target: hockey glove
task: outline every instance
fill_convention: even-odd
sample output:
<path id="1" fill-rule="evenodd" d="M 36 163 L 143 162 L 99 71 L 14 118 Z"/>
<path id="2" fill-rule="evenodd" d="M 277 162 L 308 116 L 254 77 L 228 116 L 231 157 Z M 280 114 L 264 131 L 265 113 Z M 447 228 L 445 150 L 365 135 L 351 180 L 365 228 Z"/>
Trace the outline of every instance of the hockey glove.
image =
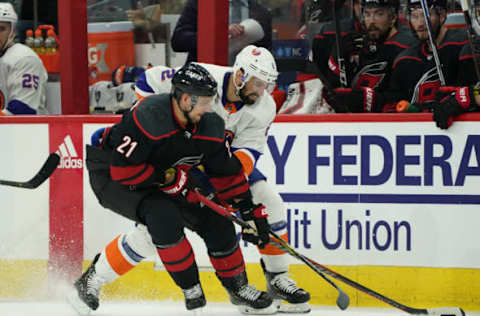
<path id="1" fill-rule="evenodd" d="M 239 212 L 242 219 L 248 222 L 253 229 L 249 229 L 245 228 L 242 229 L 242 236 L 245 241 L 258 245 L 259 248 L 264 248 L 268 244 L 270 239 L 269 234 L 270 226 L 267 221 L 267 217 L 268 215 L 265 207 L 261 204 L 255 204 L 249 199 L 245 199 L 233 205 Z"/>
<path id="2" fill-rule="evenodd" d="M 362 34 L 360 33 L 355 32 L 351 32 L 342 37 L 341 41 L 342 49 L 343 49 L 345 58 L 347 58 L 352 55 L 358 55 L 364 46 L 364 39 Z"/>
<path id="3" fill-rule="evenodd" d="M 165 180 L 166 184 L 162 185 L 159 185 L 159 190 L 172 197 L 182 202 L 193 203 L 193 204 L 200 202 L 195 193 L 195 190 L 197 190 L 203 195 L 208 197 L 211 195 L 204 188 L 203 183 L 194 174 L 193 169 L 188 171 L 184 168 L 178 167 L 173 167 L 175 168 L 170 168 L 165 171 Z"/>
<path id="4" fill-rule="evenodd" d="M 328 93 L 329 92 L 324 93 L 324 97 L 330 106 L 335 109 L 336 113 L 349 112 L 359 113 L 368 112 L 373 112 L 375 101 L 375 90 L 367 87 L 363 87 L 359 89 L 345 88 L 338 88 L 333 90 L 335 91 Z"/>
<path id="5" fill-rule="evenodd" d="M 447 129 L 452 124 L 453 118 L 463 113 L 473 111 L 478 109 L 475 99 L 474 92 L 477 88 L 473 87 L 440 87 L 436 94 L 436 101 L 432 104 L 433 112 L 433 119 L 438 127 L 442 129 Z"/>

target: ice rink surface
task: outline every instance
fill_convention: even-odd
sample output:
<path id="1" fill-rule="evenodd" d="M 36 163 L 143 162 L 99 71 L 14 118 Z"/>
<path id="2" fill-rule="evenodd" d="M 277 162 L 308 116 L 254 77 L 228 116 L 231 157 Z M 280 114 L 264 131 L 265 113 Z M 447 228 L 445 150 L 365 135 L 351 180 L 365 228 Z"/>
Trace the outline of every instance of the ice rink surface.
<path id="1" fill-rule="evenodd" d="M 103 302 L 97 311 L 91 313 L 90 316 L 193 316 L 193 313 L 186 311 L 183 303 L 179 302 L 136 302 Z M 78 316 L 66 302 L 58 301 L 54 302 L 14 301 L 0 301 L 0 316 Z M 309 314 L 278 314 L 276 315 L 293 316 L 303 315 L 314 316 L 394 316 L 409 315 L 399 310 L 393 309 L 350 308 L 345 311 L 341 311 L 335 307 L 314 306 Z M 201 315 L 217 315 L 228 316 L 241 315 L 233 306 L 226 303 L 208 303 L 206 307 Z M 480 316 L 480 313 L 466 312 L 467 316 Z"/>

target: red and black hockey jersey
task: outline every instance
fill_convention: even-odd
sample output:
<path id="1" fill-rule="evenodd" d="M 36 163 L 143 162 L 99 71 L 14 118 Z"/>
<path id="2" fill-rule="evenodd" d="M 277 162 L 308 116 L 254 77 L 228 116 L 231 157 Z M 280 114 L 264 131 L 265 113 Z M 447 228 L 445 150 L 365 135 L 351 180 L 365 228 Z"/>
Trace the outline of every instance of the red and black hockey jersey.
<path id="1" fill-rule="evenodd" d="M 478 78 L 476 73 L 474 64 L 472 51 L 469 43 L 466 43 L 460 52 L 459 57 L 458 85 L 463 86 L 467 86 L 476 85 L 480 78 Z M 480 67 L 480 40 L 477 40 L 475 44 L 477 62 L 479 63 L 479 69 Z"/>
<path id="2" fill-rule="evenodd" d="M 367 42 L 360 55 L 360 61 L 357 73 L 354 76 L 351 84 L 352 88 L 357 88 L 367 87 L 380 90 L 381 91 L 387 88 L 390 78 L 392 66 L 395 59 L 401 52 L 415 44 L 417 41 L 412 35 L 410 31 L 403 27 L 393 34 L 384 42 L 380 44 L 370 43 Z"/>
<path id="3" fill-rule="evenodd" d="M 209 175 L 215 177 L 224 177 L 241 174 L 242 167 L 239 161 L 231 156 L 224 143 L 224 120 L 215 113 L 206 113 L 198 123 L 191 126 L 184 126 L 175 115 L 169 94 L 161 94 L 146 98 L 141 101 L 130 111 L 124 114 L 121 122 L 113 126 L 106 137 L 105 146 L 112 149 L 110 172 L 111 178 L 123 185 L 132 186 L 139 188 L 148 187 L 157 183 L 163 183 L 165 170 L 172 167 L 179 166 L 189 167 L 202 164 Z"/>
<path id="4" fill-rule="evenodd" d="M 411 102 L 426 102 L 434 100 L 436 91 L 440 85 L 439 77 L 435 65 L 435 61 L 431 52 L 429 52 L 426 42 L 422 42 L 406 50 L 400 54 L 394 62 L 392 76 L 388 93 L 385 102 L 396 102 L 402 100 L 407 100 Z M 444 77 L 447 85 L 456 85 L 457 81 L 458 67 L 458 58 L 460 51 L 465 44 L 467 39 L 465 30 L 459 29 L 448 29 L 438 48 L 438 53 Z"/>
<path id="5" fill-rule="evenodd" d="M 360 52 L 358 58 L 358 66 L 355 62 L 351 65 L 347 62 L 346 68 L 348 81 L 351 88 L 358 88 L 367 87 L 380 91 L 385 90 L 388 86 L 390 78 L 392 66 L 395 59 L 401 52 L 415 44 L 417 41 L 409 30 L 402 26 L 388 37 L 384 42 L 380 43 L 368 40 L 366 34 L 364 37 L 364 47 Z M 338 87 L 340 86 L 339 75 L 339 71 L 335 49 L 332 49 L 328 62 L 329 70 L 328 76 L 332 84 Z"/>
<path id="6" fill-rule="evenodd" d="M 312 50 L 313 60 L 317 65 L 319 69 L 322 73 L 327 74 L 328 72 L 328 62 L 331 50 L 331 48 L 335 45 L 336 37 L 335 35 L 336 33 L 335 27 L 333 22 L 328 22 L 330 23 L 326 23 L 320 31 L 318 35 L 316 35 L 312 42 Z M 339 27 L 341 31 L 341 35 L 343 36 L 350 32 L 356 31 L 361 33 L 362 29 L 361 23 L 355 18 L 346 18 L 339 21 Z"/>

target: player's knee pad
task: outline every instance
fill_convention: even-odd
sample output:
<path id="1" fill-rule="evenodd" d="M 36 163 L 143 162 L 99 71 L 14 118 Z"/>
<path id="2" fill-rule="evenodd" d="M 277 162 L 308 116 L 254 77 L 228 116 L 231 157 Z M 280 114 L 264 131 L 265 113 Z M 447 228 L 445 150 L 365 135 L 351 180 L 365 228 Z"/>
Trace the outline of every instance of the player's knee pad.
<path id="1" fill-rule="evenodd" d="M 272 186 L 264 180 L 260 180 L 251 185 L 250 189 L 252 193 L 253 201 L 256 203 L 262 203 L 266 208 L 269 215 L 268 217 L 268 221 L 271 225 L 278 222 L 285 221 L 286 215 L 286 207 L 281 197 L 274 187 Z"/>

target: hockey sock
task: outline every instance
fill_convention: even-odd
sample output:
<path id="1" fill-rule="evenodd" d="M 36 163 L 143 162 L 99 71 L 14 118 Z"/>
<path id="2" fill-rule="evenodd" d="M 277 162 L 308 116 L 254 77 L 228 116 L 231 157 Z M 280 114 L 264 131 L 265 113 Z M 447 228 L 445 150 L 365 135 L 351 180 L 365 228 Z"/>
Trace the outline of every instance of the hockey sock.
<path id="1" fill-rule="evenodd" d="M 270 243 L 262 249 L 258 248 L 264 263 L 267 271 L 276 273 L 279 272 L 284 272 L 288 271 L 289 266 L 288 259 L 288 254 L 283 250 L 277 247 L 272 243 Z M 288 236 L 285 221 L 280 221 L 275 223 L 271 223 L 271 229 L 282 239 L 288 242 Z"/>
<path id="2" fill-rule="evenodd" d="M 220 252 L 210 252 L 209 254 L 210 260 L 212 264 L 216 271 L 218 278 L 225 278 L 234 277 L 241 274 L 245 271 L 245 266 L 242 253 L 237 242 L 234 247 L 228 251 Z"/>
<path id="3" fill-rule="evenodd" d="M 188 289 L 199 283 L 199 277 L 198 268 L 195 261 L 195 257 L 191 245 L 187 239 L 183 236 L 181 240 L 175 244 L 165 247 L 157 245 L 157 251 L 167 271 L 178 286 L 183 289 Z"/>
<path id="4" fill-rule="evenodd" d="M 126 235 L 122 234 L 117 237 L 106 246 L 95 266 L 97 274 L 103 276 L 109 283 L 134 268 L 138 263 L 145 258 L 134 251 L 126 240 Z"/>

